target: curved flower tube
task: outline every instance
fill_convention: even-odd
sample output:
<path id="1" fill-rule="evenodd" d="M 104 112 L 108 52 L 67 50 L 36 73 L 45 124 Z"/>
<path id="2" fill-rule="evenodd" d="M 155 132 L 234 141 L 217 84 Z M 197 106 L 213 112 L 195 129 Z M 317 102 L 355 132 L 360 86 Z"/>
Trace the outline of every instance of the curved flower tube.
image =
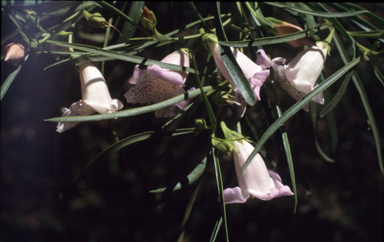
<path id="1" fill-rule="evenodd" d="M 157 63 L 144 69 L 140 69 L 140 65 L 136 65 L 134 71 L 133 76 L 129 79 L 129 83 L 136 85 L 130 89 L 124 96 L 128 103 L 133 103 L 148 104 L 161 102 L 181 94 L 186 93 L 183 87 L 189 73 L 185 71 L 174 71 L 161 68 Z M 190 63 L 188 50 L 184 49 L 173 52 L 165 57 L 162 62 L 189 67 Z M 155 118 L 168 117 L 176 116 L 176 107 L 183 109 L 188 104 L 189 99 L 171 106 L 155 111 Z"/>
<path id="2" fill-rule="evenodd" d="M 82 57 L 78 59 L 80 74 L 79 73 L 80 79 L 82 95 L 82 99 L 78 102 L 73 103 L 69 108 L 61 108 L 62 117 L 69 116 L 83 116 L 90 115 L 96 112 L 103 114 L 115 112 L 123 108 L 123 104 L 117 99 L 112 99 L 109 92 L 108 87 L 104 78 L 100 71 L 90 62 L 86 59 Z M 81 122 L 59 122 L 57 126 L 57 132 L 61 133 L 75 126 Z"/>
<path id="3" fill-rule="evenodd" d="M 275 171 L 268 170 L 261 156 L 257 154 L 242 175 L 242 169 L 247 159 L 252 152 L 254 148 L 250 143 L 244 140 L 239 141 L 234 141 L 235 148 L 234 155 L 234 163 L 239 187 L 232 188 L 228 188 L 223 191 L 224 195 L 225 204 L 240 203 L 245 203 L 249 197 L 256 198 L 267 201 L 277 197 L 294 195 L 288 186 L 282 184 L 282 181 L 279 175 Z"/>
<path id="4" fill-rule="evenodd" d="M 280 83 L 281 87 L 287 91 L 289 95 L 297 101 L 301 99 L 315 88 L 316 88 L 315 84 L 323 68 L 326 58 L 329 46 L 324 42 L 317 42 L 315 46 L 313 46 L 301 52 L 287 65 L 285 65 L 285 59 L 280 57 L 272 59 L 272 66 L 274 70 L 274 77 Z M 312 101 L 320 104 L 324 104 L 324 100 L 323 93 L 319 93 Z M 309 110 L 309 103 L 302 108 L 308 112 Z"/>
<path id="5" fill-rule="evenodd" d="M 244 74 L 249 81 L 254 92 L 256 99 L 260 101 L 260 97 L 259 93 L 261 87 L 271 72 L 264 66 L 265 63 L 269 63 L 270 61 L 268 57 L 262 49 L 257 51 L 259 55 L 256 61 L 256 63 L 251 60 L 244 54 L 236 49 L 231 47 L 232 52 L 233 52 L 236 59 Z M 222 74 L 234 88 L 235 92 L 239 93 L 239 92 L 235 83 L 231 77 L 223 62 L 218 44 L 219 43 L 209 42 L 208 44 L 210 51 L 214 58 L 215 62 L 219 69 Z"/>
<path id="6" fill-rule="evenodd" d="M 260 96 L 260 89 L 270 73 L 269 69 L 267 69 L 271 64 L 270 60 L 262 48 L 256 52 L 259 54 L 255 63 L 244 54 L 240 51 L 231 47 L 231 51 L 232 51 L 235 57 L 245 76 L 249 81 L 252 89 L 257 100 L 261 101 Z M 242 98 L 238 89 L 236 85 L 225 66 L 224 62 L 222 58 L 217 38 L 214 34 L 205 34 L 203 38 L 213 57 L 217 66 L 222 74 L 234 88 L 235 93 L 237 94 L 235 100 L 239 103 L 244 104 L 239 111 L 240 117 L 244 114 L 246 106 L 246 102 Z"/>

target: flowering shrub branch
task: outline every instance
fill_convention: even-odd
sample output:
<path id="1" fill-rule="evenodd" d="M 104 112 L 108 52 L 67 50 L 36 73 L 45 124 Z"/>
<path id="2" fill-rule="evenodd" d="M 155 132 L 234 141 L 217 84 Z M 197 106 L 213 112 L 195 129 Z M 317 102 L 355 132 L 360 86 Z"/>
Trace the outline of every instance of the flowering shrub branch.
<path id="1" fill-rule="evenodd" d="M 337 125 L 342 131 L 347 128 L 336 122 L 336 112 L 361 108 L 355 104 L 360 101 L 371 133 L 360 135 L 375 144 L 379 173 L 383 174 L 380 128 L 375 119 L 380 102 L 371 98 L 372 90 L 366 88 L 374 83 L 384 84 L 382 50 L 384 19 L 357 5 L 344 3 L 324 5 L 317 3 L 214 3 L 215 7 L 208 2 L 194 3 L 148 3 L 148 7 L 142 2 L 125 3 L 100 1 L 70 2 L 43 11 L 34 3 L 27 8 L 12 1 L 3 5 L 4 16 L 8 21 L 11 34 L 3 38 L 4 64 L 9 70 L 1 88 L 1 101 L 6 102 L 14 80 L 25 83 L 29 80 L 17 80 L 20 71 L 28 66 L 37 66 L 36 57 L 52 56 L 48 69 L 67 67 L 69 87 L 81 80 L 77 88 L 56 88 L 62 92 L 63 100 L 56 93 L 52 94 L 55 112 L 44 117 L 45 121 L 57 123 L 56 130 L 60 137 L 77 137 L 84 140 L 83 144 L 94 144 L 100 150 L 89 152 L 94 157 L 89 161 L 69 161 L 87 165 L 82 169 L 76 168 L 75 184 L 88 174 L 98 169 L 96 164 L 111 163 L 104 172 L 130 182 L 138 189 L 129 194 L 134 198 L 156 199 L 156 213 L 172 210 L 170 199 L 169 191 L 187 198 L 180 227 L 170 230 L 171 236 L 165 240 L 189 240 L 187 221 L 200 217 L 193 209 L 201 209 L 202 204 L 214 204 L 210 209 L 219 208 L 220 212 L 215 225 L 209 224 L 213 229 L 211 242 L 218 236 L 227 242 L 231 236 L 233 209 L 264 208 L 269 200 L 268 206 L 280 207 L 279 212 L 288 209 L 283 203 L 292 201 L 295 213 L 299 198 L 303 203 L 302 174 L 297 180 L 293 166 L 306 170 L 299 152 L 305 153 L 311 144 L 316 150 L 309 156 L 317 162 L 325 157 L 339 158 L 336 148 L 328 149 L 328 143 L 337 143 Z M 352 80 L 360 96 L 350 95 L 348 84 Z M 314 132 L 314 142 L 308 142 L 308 135 L 301 136 L 310 127 Z M 343 101 L 351 96 L 355 99 L 352 108 Z M 130 205 L 127 201 L 127 207 L 151 207 L 147 203 Z M 113 141 L 100 133 L 104 131 L 113 135 Z M 150 198 L 140 190 L 144 187 L 150 190 Z M 322 134 L 329 129 L 330 135 Z M 142 167 L 142 173 L 135 171 Z"/>

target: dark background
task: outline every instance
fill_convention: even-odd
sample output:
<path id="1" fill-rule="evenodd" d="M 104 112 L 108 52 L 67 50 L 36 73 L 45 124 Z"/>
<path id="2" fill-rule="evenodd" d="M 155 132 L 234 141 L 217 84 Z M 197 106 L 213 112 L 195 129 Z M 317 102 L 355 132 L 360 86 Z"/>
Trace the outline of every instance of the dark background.
<path id="1" fill-rule="evenodd" d="M 81 99 L 78 75 L 72 65 L 66 64 L 44 70 L 49 65 L 57 61 L 57 55 L 42 54 L 26 64 L 11 86 L 1 102 L 1 182 L 0 241 L 176 241 L 189 197 L 197 183 L 180 191 L 161 195 L 150 194 L 149 191 L 179 180 L 191 171 L 207 153 L 209 146 L 208 134 L 204 133 L 186 135 L 173 138 L 154 139 L 132 145 L 105 160 L 88 175 L 73 183 L 72 179 L 89 161 L 115 141 L 110 125 L 112 124 L 120 139 L 149 130 L 160 130 L 166 119 L 155 119 L 153 113 L 116 120 L 84 123 L 61 134 L 55 132 L 56 123 L 45 122 L 44 119 L 61 116 L 59 109 Z M 337 150 L 332 154 L 329 128 L 324 118 L 317 121 L 319 145 L 337 162 L 331 163 L 324 160 L 316 150 L 310 114 L 303 111 L 287 122 L 296 175 L 299 203 L 295 214 L 293 197 L 283 197 L 266 202 L 251 199 L 244 204 L 227 205 L 229 239 L 235 241 L 383 241 L 383 182 L 378 163 L 375 145 L 358 92 L 351 80 L 345 95 L 335 109 L 339 139 Z M 187 224 L 184 241 L 208 241 L 220 214 L 214 170 L 210 163 L 202 180 L 191 215 Z M 374 75 L 368 63 L 363 62 L 356 66 L 365 88 L 382 138 L 383 131 L 383 86 Z M 181 25 L 195 20 L 187 5 L 147 2 L 145 6 L 155 11 L 158 21 L 158 30 L 165 34 L 178 26 L 170 26 L 170 15 L 180 19 Z M 111 73 L 109 87 L 112 97 L 124 102 L 125 109 L 135 106 L 126 103 L 123 95 L 130 87 L 127 82 L 133 71 L 134 64 L 120 61 L 106 62 L 106 72 Z M 277 163 L 277 169 L 285 184 L 292 186 L 283 150 L 279 141 L 281 135 L 277 132 L 265 145 L 266 150 Z M 260 135 L 268 128 L 259 103 L 254 107 L 248 107 L 248 113 L 254 130 Z M 280 56 L 290 60 L 302 49 L 295 49 L 286 44 L 265 46 L 265 50 L 272 58 Z M 231 156 L 224 156 L 220 158 L 225 188 L 235 186 L 236 180 Z M 343 66 L 335 46 L 327 60 L 325 68 L 327 77 Z M 137 55 L 159 60 L 169 53 L 171 47 L 165 46 L 148 50 Z M 6 16 L 2 15 L 2 36 L 16 28 Z M 282 19 L 289 18 L 276 8 L 268 7 L 263 14 Z M 361 4 L 383 18 L 384 4 Z M 91 29 L 83 19 L 76 27 L 76 31 L 103 33 L 103 31 Z M 280 90 L 283 112 L 295 102 Z M 13 68 L 6 63 L 1 62 L 1 80 L 4 81 Z M 233 2 L 222 5 L 222 13 L 234 8 Z M 262 95 L 270 95 L 272 88 L 268 80 Z M 342 80 L 332 86 L 331 91 L 334 96 Z M 77 38 L 78 42 L 101 46 L 101 43 L 90 42 Z M 225 240 L 220 230 L 217 241 Z M 186 122 L 179 127 L 192 127 L 191 123 Z M 201 57 L 204 61 L 206 53 L 203 48 Z M 228 28 L 229 37 L 234 31 Z M 271 168 L 271 163 L 266 160 L 267 166 Z M 109 15 L 100 9 L 95 9 L 104 14 Z M 46 46 L 52 50 L 58 47 Z M 205 112 L 198 112 L 203 118 Z M 244 133 L 252 137 L 252 132 Z"/>

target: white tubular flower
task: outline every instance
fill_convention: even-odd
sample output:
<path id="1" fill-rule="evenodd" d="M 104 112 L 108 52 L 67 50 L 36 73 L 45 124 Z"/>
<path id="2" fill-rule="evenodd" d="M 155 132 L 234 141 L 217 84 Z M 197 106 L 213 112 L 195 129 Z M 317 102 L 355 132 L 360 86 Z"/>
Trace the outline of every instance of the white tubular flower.
<path id="1" fill-rule="evenodd" d="M 234 141 L 235 148 L 234 157 L 235 168 L 239 187 L 232 188 L 228 188 L 223 191 L 224 195 L 225 204 L 240 203 L 245 203 L 250 196 L 263 200 L 267 201 L 277 197 L 294 195 L 293 194 L 289 187 L 282 184 L 282 181 L 279 175 L 275 171 L 268 170 L 262 158 L 259 154 L 257 154 L 242 175 L 242 169 L 247 159 L 252 152 L 254 148 L 250 143 L 244 140 L 240 141 Z"/>
<path id="2" fill-rule="evenodd" d="M 90 62 L 84 58 L 79 58 L 80 75 L 81 87 L 83 102 L 90 106 L 97 112 L 101 114 L 110 113 L 117 111 L 122 109 L 123 105 L 120 101 L 116 99 L 112 99 L 109 92 L 108 87 L 104 78 L 100 71 Z"/>
<path id="3" fill-rule="evenodd" d="M 108 87 L 104 78 L 100 71 L 90 62 L 84 58 L 79 58 L 80 79 L 82 95 L 82 100 L 79 101 L 72 104 L 69 109 L 67 108 L 62 108 L 62 116 L 83 116 L 90 115 L 96 112 L 103 114 L 115 112 L 123 108 L 123 104 L 117 99 L 112 99 L 109 92 Z M 81 122 L 60 122 L 57 126 L 57 132 L 61 133 L 75 126 Z"/>
<path id="4" fill-rule="evenodd" d="M 291 97 L 293 97 L 296 101 L 301 99 L 316 88 L 315 84 L 324 66 L 329 47 L 329 45 L 324 42 L 317 42 L 316 45 L 309 48 L 301 52 L 287 65 L 284 65 L 286 60 L 280 57 L 272 59 L 272 66 L 274 70 L 274 77 L 280 83 L 281 87 L 287 91 Z M 324 100 L 323 93 L 321 93 L 311 100 L 320 104 L 324 104 Z M 308 104 L 302 108 L 308 112 L 309 110 L 309 104 Z"/>

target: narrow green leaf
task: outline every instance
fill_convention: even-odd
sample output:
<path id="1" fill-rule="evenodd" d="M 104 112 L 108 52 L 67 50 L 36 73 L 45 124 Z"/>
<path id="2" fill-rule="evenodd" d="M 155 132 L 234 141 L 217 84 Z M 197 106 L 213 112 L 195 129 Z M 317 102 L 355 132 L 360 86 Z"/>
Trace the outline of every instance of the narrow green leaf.
<path id="1" fill-rule="evenodd" d="M 380 71 L 370 60 L 369 63 L 373 66 L 374 70 L 374 73 L 383 86 L 384 86 L 384 77 L 382 73 Z"/>
<path id="2" fill-rule="evenodd" d="M 337 122 L 335 114 L 335 110 L 334 109 L 330 111 L 329 111 L 325 117 L 330 134 L 331 140 L 331 144 L 332 152 L 333 154 L 336 150 L 338 143 L 338 133 Z M 329 89 L 328 89 L 324 91 L 324 96 L 325 100 L 331 100 L 332 98 L 331 90 Z"/>
<path id="3" fill-rule="evenodd" d="M 46 43 L 52 44 L 65 47 L 77 49 L 88 52 L 112 58 L 143 65 L 151 65 L 156 64 L 163 68 L 178 71 L 188 71 L 189 73 L 196 74 L 195 70 L 192 68 L 176 65 L 170 64 L 141 57 L 129 55 L 124 53 L 119 53 L 115 51 L 105 50 L 96 47 L 78 44 L 72 44 L 65 42 L 55 41 L 51 40 L 47 40 Z"/>
<path id="4" fill-rule="evenodd" d="M 220 50 L 224 64 L 230 75 L 243 97 L 250 106 L 254 106 L 256 103 L 256 98 L 249 81 L 245 76 L 240 66 L 239 66 L 233 53 L 229 47 L 219 44 Z M 223 27 L 221 19 L 220 7 L 220 3 L 217 1 L 217 11 L 215 11 L 215 23 L 217 26 L 216 30 L 217 34 L 219 40 L 222 39 L 227 41 Z"/>
<path id="5" fill-rule="evenodd" d="M 306 13 L 305 16 L 305 20 L 306 18 L 307 25 L 309 29 L 315 28 L 318 24 L 317 24 L 313 15 Z M 312 9 L 305 4 L 300 2 L 298 2 L 299 5 L 301 9 L 303 9 L 311 12 L 314 10 Z"/>
<path id="6" fill-rule="evenodd" d="M 23 26 L 19 21 L 16 16 L 17 12 L 17 11 L 14 10 L 7 7 L 5 7 L 1 10 L 4 11 L 16 26 L 19 30 L 23 30 L 24 28 Z"/>
<path id="7" fill-rule="evenodd" d="M 134 21 L 133 20 L 118 9 L 116 8 L 112 5 L 104 1 L 98 1 L 97 3 L 102 7 L 107 10 L 119 16 L 125 20 L 126 21 L 133 25 L 141 31 L 148 36 L 154 36 L 152 35 L 154 34 L 150 33 Z"/>
<path id="8" fill-rule="evenodd" d="M 353 37 L 358 37 L 375 38 L 384 38 L 384 30 L 378 31 L 380 30 L 373 30 L 369 31 L 349 31 L 348 34 Z"/>
<path id="9" fill-rule="evenodd" d="M 354 23 L 364 30 L 369 30 L 366 28 L 368 28 L 367 26 L 372 29 L 377 29 L 375 30 L 379 29 L 371 23 L 367 21 L 362 18 L 360 18 L 362 17 L 358 15 L 348 20 Z M 343 6 L 342 4 L 333 2 L 334 3 L 328 3 L 337 10 L 347 11 L 351 11 L 353 10 L 352 8 Z M 357 20 L 359 21 L 356 21 Z"/>
<path id="10" fill-rule="evenodd" d="M 74 181 L 85 175 L 89 173 L 89 172 L 94 166 L 102 161 L 108 156 L 131 144 L 146 140 L 148 139 L 165 137 L 166 136 L 175 136 L 187 134 L 195 132 L 195 128 L 187 128 L 185 129 L 181 129 L 173 131 L 149 131 L 134 135 L 121 140 L 113 144 L 104 150 L 95 157 L 86 165 L 84 169 L 77 174 L 73 180 Z"/>
<path id="11" fill-rule="evenodd" d="M 353 37 L 351 37 L 340 22 L 335 18 L 328 18 L 327 20 L 333 24 L 335 28 L 341 32 L 351 43 L 351 46 L 353 51 L 352 55 L 352 59 L 355 59 L 356 55 L 356 43 Z M 314 3 L 316 7 L 317 7 L 323 10 L 324 11 L 329 13 L 329 12 L 322 4 L 318 3 Z M 350 62 L 348 61 L 344 62 L 345 63 Z M 336 33 L 336 31 L 334 34 L 335 37 Z M 332 38 L 335 39 L 335 38 L 336 37 Z M 345 53 L 347 53 L 346 51 Z"/>
<path id="12" fill-rule="evenodd" d="M 182 242 L 183 240 L 184 235 L 185 231 L 185 227 L 186 223 L 187 222 L 193 207 L 193 205 L 195 201 L 199 188 L 201 184 L 201 180 L 196 187 L 191 195 L 191 196 L 188 202 L 184 216 L 181 227 L 181 233 L 177 241 L 178 242 Z"/>
<path id="13" fill-rule="evenodd" d="M 310 34 L 311 30 L 315 33 L 321 30 L 328 28 L 332 26 L 332 24 L 328 23 L 324 23 L 312 29 L 305 30 L 289 34 L 278 36 L 267 37 L 254 39 L 255 40 L 239 41 L 219 41 L 219 42 L 222 46 L 241 47 L 246 47 L 262 45 L 269 45 L 273 44 L 284 43 L 288 41 L 291 41 L 306 37 Z"/>
<path id="14" fill-rule="evenodd" d="M 361 99 L 368 118 L 369 122 L 371 126 L 376 146 L 376 148 L 379 164 L 380 169 L 383 174 L 384 172 L 383 162 L 382 158 L 380 140 L 379 130 L 378 130 L 374 115 L 373 114 L 363 85 L 356 71 L 354 71 L 354 73 L 352 77 L 352 79 L 359 93 Z M 341 57 L 344 63 L 347 63 L 349 60 L 349 58 L 343 44 L 342 43 L 337 34 L 336 32 L 334 35 L 334 41 L 339 51 Z"/>
<path id="15" fill-rule="evenodd" d="M 249 81 L 245 76 L 241 68 L 238 64 L 230 48 L 231 47 L 221 46 L 219 43 L 219 46 L 223 61 L 232 79 L 235 83 L 239 91 L 243 97 L 250 106 L 254 106 L 255 105 L 257 101 L 254 93 L 250 85 Z"/>
<path id="16" fill-rule="evenodd" d="M 384 174 L 383 162 L 381 152 L 380 137 L 378 128 L 368 100 L 363 84 L 356 71 L 355 71 L 353 76 L 352 79 L 358 91 L 364 107 L 367 114 L 368 118 L 373 134 L 375 140 L 378 159 L 381 172 Z"/>
<path id="17" fill-rule="evenodd" d="M 265 18 L 257 2 L 255 2 L 256 6 L 255 5 L 256 9 L 254 10 L 249 2 L 245 2 L 245 4 L 253 17 L 262 25 L 266 28 L 269 29 L 273 29 L 273 23 L 266 19 Z"/>
<path id="18" fill-rule="evenodd" d="M 335 160 L 328 156 L 322 149 L 318 141 L 317 137 L 316 135 L 315 141 L 315 145 L 317 150 L 323 159 L 324 159 L 328 162 L 333 163 L 335 163 Z"/>
<path id="19" fill-rule="evenodd" d="M 95 115 L 87 116 L 82 116 L 60 117 L 47 119 L 44 121 L 57 122 L 61 122 L 84 121 L 95 121 L 111 119 L 121 117 L 125 117 L 134 116 L 154 111 L 172 105 L 190 98 L 195 97 L 201 94 L 201 89 L 195 89 L 197 90 L 190 91 L 184 94 L 179 95 L 170 99 L 154 104 L 142 107 L 129 109 L 116 112 L 112 113 Z M 214 89 L 212 86 L 207 86 L 202 88 L 204 93 Z"/>
<path id="20" fill-rule="evenodd" d="M 118 40 L 117 43 L 121 43 L 128 42 L 130 38 L 132 38 L 136 32 L 137 27 L 136 26 L 129 23 L 130 22 L 125 21 L 123 27 L 121 31 L 122 35 Z M 133 22 L 138 23 L 140 18 L 141 12 L 141 10 L 144 6 L 144 1 L 132 1 L 131 4 L 128 14 L 128 17 L 132 19 Z"/>
<path id="21" fill-rule="evenodd" d="M 296 184 L 295 177 L 293 162 L 288 135 L 286 131 L 282 132 L 282 138 L 285 152 L 287 160 L 291 178 L 294 195 L 295 202 L 294 209 L 294 213 L 296 213 L 296 211 L 298 200 Z M 281 112 L 278 106 L 276 106 L 277 112 L 278 112 L 278 116 L 281 117 Z"/>
<path id="22" fill-rule="evenodd" d="M 264 144 L 273 133 L 291 117 L 301 109 L 305 105 L 310 102 L 313 98 L 321 92 L 325 90 L 352 68 L 360 61 L 360 57 L 358 57 L 340 69 L 328 78 L 323 82 L 316 88 L 309 93 L 304 98 L 300 100 L 294 105 L 290 108 L 279 118 L 269 127 L 260 139 L 252 153 L 251 153 L 243 167 L 242 174 L 250 163 L 254 157 L 259 151 Z"/>
<path id="23" fill-rule="evenodd" d="M 327 103 L 327 104 L 320 114 L 320 118 L 324 117 L 327 113 L 331 111 L 339 102 L 345 93 L 347 89 L 349 82 L 351 79 L 353 75 L 353 71 L 350 71 L 345 77 L 339 89 L 331 101 Z"/>
<path id="24" fill-rule="evenodd" d="M 95 6 L 99 7 L 99 5 L 94 1 L 87 1 L 82 3 L 73 11 L 78 12 L 82 12 L 82 11 L 92 7 L 93 10 L 93 7 L 97 7 Z"/>
<path id="25" fill-rule="evenodd" d="M 335 160 L 329 157 L 323 150 L 320 145 L 318 141 L 317 128 L 317 122 L 318 106 L 316 103 L 312 102 L 310 102 L 310 109 L 311 117 L 313 125 L 313 130 L 315 138 L 315 145 L 318 152 L 327 162 L 334 163 L 335 161 Z"/>
<path id="26" fill-rule="evenodd" d="M 370 12 L 367 10 L 363 10 L 352 12 L 347 12 L 327 13 L 316 11 L 310 11 L 299 8 L 294 7 L 284 4 L 280 3 L 264 2 L 267 4 L 281 8 L 285 8 L 290 9 L 296 11 L 300 13 L 308 14 L 320 17 L 329 18 L 345 18 L 350 17 L 361 14 L 368 13 Z"/>
<path id="27" fill-rule="evenodd" d="M 384 19 L 371 12 L 370 12 L 363 8 L 359 6 L 352 3 L 345 3 L 341 2 L 342 5 L 353 8 L 354 9 L 364 10 L 368 11 L 364 14 L 367 16 L 374 21 L 374 22 L 379 24 L 383 26 L 384 28 Z"/>
<path id="28" fill-rule="evenodd" d="M 167 187 L 154 190 L 151 190 L 150 193 L 162 193 L 167 190 L 172 189 L 171 191 L 176 191 L 181 189 L 185 187 L 181 184 L 186 184 L 190 185 L 196 181 L 204 172 L 206 166 L 207 160 L 207 158 L 204 158 L 202 162 L 197 165 L 192 171 L 190 174 L 188 174 L 186 178 L 185 177 L 186 182 L 182 181 L 177 183 L 173 188 L 174 189 L 170 188 Z"/>
<path id="29" fill-rule="evenodd" d="M 78 2 L 66 2 L 68 3 L 61 4 L 61 5 L 51 9 L 47 12 L 43 12 L 42 15 L 53 16 L 59 16 L 64 15 L 68 13 L 72 10 L 73 11 L 75 7 L 75 6 L 79 4 Z"/>
<path id="30" fill-rule="evenodd" d="M 224 241 L 229 242 L 228 228 L 227 226 L 226 211 L 225 202 L 224 198 L 223 189 L 222 177 L 220 168 L 220 164 L 216 156 L 215 149 L 213 146 L 212 149 L 211 154 L 213 159 L 215 170 L 216 179 L 218 191 L 218 195 L 219 195 L 222 215 L 224 228 L 224 232 L 226 240 Z"/>
<path id="31" fill-rule="evenodd" d="M 1 87 L 1 94 L 0 101 L 1 101 L 12 83 L 20 71 L 25 62 L 28 60 L 29 54 L 24 58 L 24 61 L 20 63 L 18 67 L 14 71 L 9 74 L 7 78 L 3 83 Z"/>
<path id="32" fill-rule="evenodd" d="M 222 223 L 222 217 L 219 217 L 221 218 L 217 221 L 216 222 L 215 226 L 210 239 L 210 242 L 215 242 L 216 240 L 216 238 Z"/>
<path id="33" fill-rule="evenodd" d="M 199 75 L 196 75 L 196 79 L 203 98 L 204 104 L 205 102 L 206 109 L 208 113 L 209 118 L 212 131 L 213 134 L 216 130 L 217 123 L 216 120 L 215 115 L 210 104 L 204 91 L 201 83 Z M 197 67 L 196 63 L 195 56 L 193 56 L 193 61 L 195 70 L 197 71 Z"/>
<path id="34" fill-rule="evenodd" d="M 188 4 L 194 14 L 202 23 L 205 27 L 206 28 L 211 32 L 212 32 L 211 28 L 209 26 L 203 19 L 201 15 L 198 11 L 198 10 L 195 5 L 193 1 L 188 1 Z"/>

